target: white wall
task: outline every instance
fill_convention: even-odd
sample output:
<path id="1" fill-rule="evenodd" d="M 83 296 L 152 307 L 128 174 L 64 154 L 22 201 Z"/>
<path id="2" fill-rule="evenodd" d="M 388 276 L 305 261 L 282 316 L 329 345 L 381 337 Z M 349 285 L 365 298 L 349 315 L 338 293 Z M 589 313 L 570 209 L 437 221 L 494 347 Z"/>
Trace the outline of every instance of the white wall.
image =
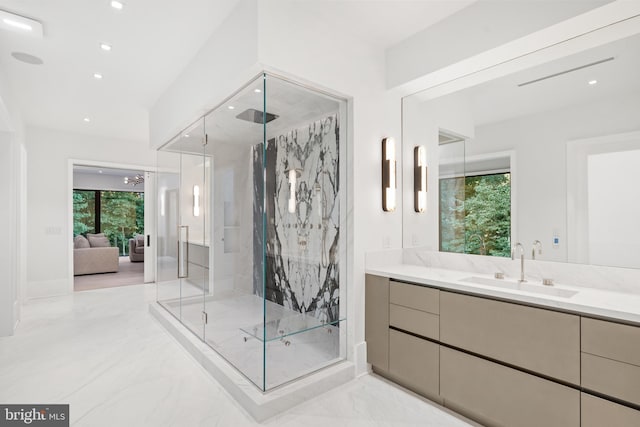
<path id="1" fill-rule="evenodd" d="M 588 167 L 589 263 L 600 265 L 640 268 L 640 228 L 637 224 L 640 213 L 640 193 L 637 187 L 637 168 L 640 163 L 640 149 L 628 151 L 613 152 L 590 155 L 588 161 Z M 635 145 L 640 147 L 640 139 Z"/>
<path id="2" fill-rule="evenodd" d="M 28 246 L 27 297 L 37 297 L 64 294 L 71 290 L 73 277 L 69 273 L 72 232 L 70 218 L 70 202 L 71 190 L 69 159 L 74 159 L 98 162 L 128 163 L 155 168 L 155 152 L 149 148 L 147 142 L 115 140 L 32 127 L 28 127 L 26 133 L 26 144 L 28 155 Z"/>
<path id="3" fill-rule="evenodd" d="M 7 82 L 6 78 L 0 68 L 0 197 L 3 202 L 0 206 L 0 239 L 3 243 L 0 253 L 0 336 L 12 335 L 20 318 L 20 310 L 25 284 L 25 253 L 27 245 L 26 232 L 26 202 L 25 155 L 23 140 L 24 131 L 19 110 L 15 106 L 15 96 Z"/>
<path id="4" fill-rule="evenodd" d="M 16 251 L 17 236 L 16 229 L 16 172 L 15 163 L 17 145 L 13 139 L 13 133 L 0 132 L 0 194 L 3 198 L 3 202 L 0 206 L 0 241 L 4 242 L 0 251 L 0 336 L 12 335 L 14 330 L 17 317 L 17 303 L 18 299 L 17 292 L 18 272 L 17 265 L 18 255 Z"/>
<path id="5" fill-rule="evenodd" d="M 513 172 L 517 181 L 515 189 L 518 215 L 517 226 L 513 233 L 515 241 L 520 241 L 527 247 L 536 239 L 542 241 L 544 249 L 541 259 L 553 261 L 567 261 L 567 168 L 566 141 L 640 130 L 640 100 L 637 95 L 632 94 L 603 99 L 597 102 L 538 114 L 476 128 L 476 138 L 466 144 L 467 156 L 515 149 L 516 167 Z M 554 231 L 558 232 L 561 244 L 553 248 L 552 241 Z"/>
<path id="6" fill-rule="evenodd" d="M 209 39 L 190 63 L 185 65 L 184 70 L 175 81 L 160 97 L 150 111 L 150 139 L 152 147 L 159 147 L 171 138 L 248 81 L 260 71 L 260 67 L 255 67 L 257 60 L 257 0 L 239 0 L 238 5 L 220 27 L 215 30 Z"/>
<path id="7" fill-rule="evenodd" d="M 135 186 L 124 184 L 124 180 L 123 177 L 110 175 L 91 173 L 73 172 L 73 188 L 87 190 L 127 191 L 130 192 L 144 192 L 144 182 Z M 143 175 L 143 170 L 139 172 Z"/>

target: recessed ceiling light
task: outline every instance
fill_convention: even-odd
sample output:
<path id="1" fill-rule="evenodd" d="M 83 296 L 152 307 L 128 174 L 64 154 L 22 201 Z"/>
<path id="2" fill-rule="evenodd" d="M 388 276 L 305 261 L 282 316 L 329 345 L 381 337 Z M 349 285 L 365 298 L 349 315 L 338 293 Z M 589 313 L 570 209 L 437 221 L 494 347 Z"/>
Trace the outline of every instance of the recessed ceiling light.
<path id="1" fill-rule="evenodd" d="M 235 109 L 235 107 L 231 105 L 230 106 L 229 104 L 228 109 L 231 110 Z"/>
<path id="2" fill-rule="evenodd" d="M 185 134 L 184 136 L 185 138 L 189 138 L 191 136 L 189 134 Z"/>
<path id="3" fill-rule="evenodd" d="M 103 170 L 99 170 L 98 173 L 101 174 L 103 173 Z"/>
<path id="4" fill-rule="evenodd" d="M 105 51 L 109 51 L 113 48 L 112 47 L 110 44 L 104 43 L 100 43 L 100 48 Z"/>
<path id="5" fill-rule="evenodd" d="M 591 80 L 587 83 L 590 85 L 594 85 L 598 83 L 598 81 L 594 79 L 595 80 Z"/>
<path id="6" fill-rule="evenodd" d="M 39 37 L 41 38 L 43 34 L 42 24 L 35 20 L 6 11 L 0 10 L 0 28 L 25 35 Z"/>
<path id="7" fill-rule="evenodd" d="M 257 93 L 261 93 L 262 91 L 261 89 L 257 88 L 253 90 L 255 91 L 253 92 Z"/>
<path id="8" fill-rule="evenodd" d="M 90 122 L 91 121 L 90 118 L 86 117 L 82 120 L 84 120 L 84 122 Z"/>
<path id="9" fill-rule="evenodd" d="M 122 2 L 113 0 L 115 1 L 113 1 L 110 2 L 111 7 L 118 10 L 122 10 L 124 6 L 124 5 Z"/>
<path id="10" fill-rule="evenodd" d="M 103 75 L 99 73 L 94 73 L 93 76 L 95 79 L 99 80 L 103 78 Z"/>
<path id="11" fill-rule="evenodd" d="M 40 58 L 23 52 L 12 52 L 11 55 L 17 60 L 26 63 L 34 65 L 42 65 L 44 61 Z"/>

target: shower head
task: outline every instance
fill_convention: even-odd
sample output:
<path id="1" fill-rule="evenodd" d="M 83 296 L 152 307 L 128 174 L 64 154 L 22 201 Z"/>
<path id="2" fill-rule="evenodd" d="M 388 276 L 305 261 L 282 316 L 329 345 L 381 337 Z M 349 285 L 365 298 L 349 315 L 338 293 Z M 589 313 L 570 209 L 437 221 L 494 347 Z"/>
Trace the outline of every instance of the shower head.
<path id="1" fill-rule="evenodd" d="M 236 118 L 258 124 L 268 123 L 278 118 L 279 116 L 268 112 L 264 113 L 261 111 L 254 109 L 247 109 L 241 113 L 236 116 Z"/>

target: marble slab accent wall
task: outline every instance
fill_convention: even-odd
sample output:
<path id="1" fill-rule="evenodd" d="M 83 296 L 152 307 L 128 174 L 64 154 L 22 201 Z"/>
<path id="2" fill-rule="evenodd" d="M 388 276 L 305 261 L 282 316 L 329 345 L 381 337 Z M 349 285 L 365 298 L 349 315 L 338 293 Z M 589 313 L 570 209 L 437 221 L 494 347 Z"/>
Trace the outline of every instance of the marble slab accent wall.
<path id="1" fill-rule="evenodd" d="M 636 269 L 565 263 L 538 260 L 532 261 L 528 256 L 525 260 L 525 276 L 530 280 L 540 281 L 544 278 L 552 278 L 556 283 L 601 290 L 636 294 L 640 294 L 640 270 Z M 503 272 L 508 277 L 515 278 L 519 277 L 520 267 L 520 262 L 519 258 L 515 260 L 508 258 L 449 253 L 413 248 L 403 250 L 403 263 L 407 264 L 455 270 L 474 272 L 492 275 L 496 272 Z"/>
<path id="2" fill-rule="evenodd" d="M 337 115 L 329 116 L 270 139 L 265 150 L 265 202 L 266 224 L 265 290 L 267 299 L 295 311 L 312 315 L 322 322 L 333 322 L 339 319 L 339 304 L 340 264 L 338 259 L 340 239 L 339 123 Z M 254 155 L 254 201 L 254 222 L 262 215 L 259 197 L 262 173 L 260 155 Z M 254 277 L 254 290 L 257 295 L 262 295 L 262 272 L 256 270 Z M 254 239 L 255 245 L 263 246 L 259 239 Z M 254 266 L 259 265 L 258 260 L 254 260 Z M 256 230 L 253 234 L 259 236 L 260 232 Z"/>

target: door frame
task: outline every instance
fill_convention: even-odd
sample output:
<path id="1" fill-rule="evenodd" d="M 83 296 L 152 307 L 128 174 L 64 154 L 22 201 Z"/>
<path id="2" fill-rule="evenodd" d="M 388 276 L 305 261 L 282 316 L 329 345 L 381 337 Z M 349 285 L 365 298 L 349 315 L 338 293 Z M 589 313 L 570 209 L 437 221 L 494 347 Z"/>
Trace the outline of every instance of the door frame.
<path id="1" fill-rule="evenodd" d="M 74 166 L 87 166 L 104 168 L 138 170 L 143 171 L 145 175 L 149 172 L 155 174 L 156 170 L 155 166 L 135 164 L 109 162 L 77 159 L 69 158 L 67 168 L 67 219 L 68 229 L 73 231 L 73 176 Z M 73 254 L 73 238 L 67 242 L 68 262 L 68 289 L 70 293 L 74 293 Z M 150 234 L 152 247 L 155 248 L 156 231 L 154 224 L 147 224 L 147 206 L 153 210 L 152 217 L 155 217 L 155 213 L 156 208 L 155 204 L 145 202 L 145 234 Z M 152 194 L 154 188 L 148 188 L 145 184 L 145 201 L 148 194 Z M 150 283 L 155 282 L 155 268 L 153 268 L 153 279 Z M 145 250 L 145 258 L 149 251 Z M 155 200 L 154 196 L 151 201 Z M 147 273 L 147 268 L 144 272 Z"/>

